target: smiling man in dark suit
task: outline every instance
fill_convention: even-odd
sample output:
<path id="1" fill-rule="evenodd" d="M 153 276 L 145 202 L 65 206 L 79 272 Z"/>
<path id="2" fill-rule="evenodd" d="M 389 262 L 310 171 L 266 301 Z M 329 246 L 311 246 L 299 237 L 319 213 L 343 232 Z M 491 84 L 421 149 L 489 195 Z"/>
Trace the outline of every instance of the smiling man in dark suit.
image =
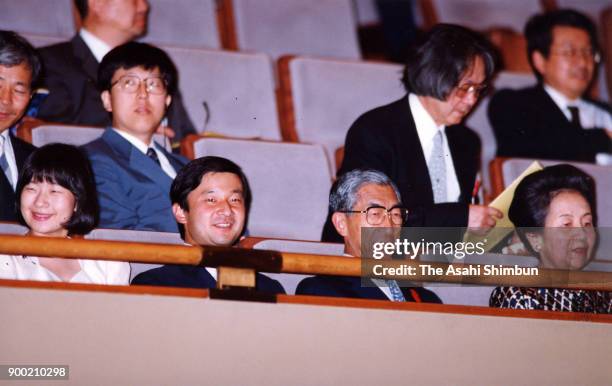
<path id="1" fill-rule="evenodd" d="M 180 171 L 172 184 L 170 195 L 174 217 L 179 225 L 181 236 L 187 245 L 229 247 L 235 245 L 244 232 L 251 201 L 251 193 L 247 178 L 240 167 L 228 159 L 212 156 L 194 159 Z M 182 265 L 165 265 L 142 273 L 133 278 L 132 284 L 170 286 L 194 288 L 215 288 L 217 284 L 217 268 Z M 285 291 L 279 282 L 261 274 L 257 273 L 255 282 L 257 290 L 267 293 L 281 294 Z"/>
<path id="2" fill-rule="evenodd" d="M 144 34 L 147 27 L 147 15 L 149 6 L 146 0 L 75 0 L 75 5 L 81 16 L 83 28 L 69 41 L 40 49 L 45 69 L 44 86 L 49 89 L 49 95 L 41 104 L 37 117 L 46 121 L 93 126 L 107 126 L 111 124 L 110 116 L 100 101 L 100 91 L 96 88 L 98 67 L 104 56 L 113 48 L 130 41 Z M 180 96 L 177 92 L 172 95 L 173 101 L 168 110 L 168 125 L 176 135 L 176 141 L 195 130 L 180 100 Z"/>
<path id="3" fill-rule="evenodd" d="M 600 55 L 596 29 L 593 23 L 584 15 L 572 10 L 559 10 L 553 12 L 536 15 L 529 20 L 525 28 L 530 63 L 538 80 L 535 86 L 518 90 L 500 90 L 490 101 L 488 115 L 498 143 L 497 155 L 507 157 L 539 158 L 572 161 L 594 162 L 598 153 L 612 153 L 612 117 L 610 107 L 589 101 L 583 97 L 592 82 Z"/>
<path id="4" fill-rule="evenodd" d="M 435 227 L 471 227 L 485 231 L 494 226 L 501 213 L 495 209 L 480 205 L 470 205 L 472 194 L 480 164 L 480 142 L 477 134 L 460 123 L 475 105 L 481 92 L 488 84 L 494 72 L 494 51 L 490 44 L 480 35 L 463 27 L 446 24 L 441 24 L 434 27 L 415 48 L 409 58 L 404 72 L 403 83 L 409 94 L 399 100 L 365 113 L 356 120 L 348 131 L 345 143 L 345 155 L 337 176 L 358 168 L 371 168 L 384 172 L 398 187 L 406 206 L 411 213 L 408 224 Z M 339 239 L 328 221 L 324 233 L 324 240 L 330 241 Z"/>
<path id="5" fill-rule="evenodd" d="M 171 205 L 168 195 L 172 181 L 181 167 L 185 165 L 187 160 L 167 151 L 152 139 L 171 101 L 171 94 L 176 88 L 176 70 L 169 57 L 161 50 L 148 44 L 131 42 L 115 48 L 106 55 L 100 65 L 98 76 L 99 88 L 103 91 L 101 95 L 105 109 L 112 114 L 112 127 L 107 128 L 101 138 L 84 145 L 92 165 L 95 176 L 100 206 L 100 227 L 175 232 L 177 227 L 171 212 Z"/>
<path id="6" fill-rule="evenodd" d="M 17 138 L 10 133 L 10 128 L 18 122 L 25 112 L 31 97 L 34 84 L 40 71 L 41 65 L 35 49 L 24 39 L 11 31 L 0 31 L 0 221 L 16 221 L 15 190 L 19 172 L 26 158 L 35 148 L 31 145 Z"/>

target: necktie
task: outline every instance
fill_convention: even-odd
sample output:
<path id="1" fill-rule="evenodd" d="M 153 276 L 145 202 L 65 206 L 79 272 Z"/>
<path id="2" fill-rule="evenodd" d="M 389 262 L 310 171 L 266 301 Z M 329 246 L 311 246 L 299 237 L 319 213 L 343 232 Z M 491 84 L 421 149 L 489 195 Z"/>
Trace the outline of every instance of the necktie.
<path id="1" fill-rule="evenodd" d="M 582 128 L 582 126 L 580 121 L 579 108 L 575 106 L 568 106 L 568 108 L 571 114 L 571 124 L 578 128 Z"/>
<path id="2" fill-rule="evenodd" d="M 389 289 L 390 289 L 392 297 L 392 301 L 397 302 L 404 302 L 406 301 L 404 296 L 399 286 L 395 280 L 386 280 L 387 284 Z"/>
<path id="3" fill-rule="evenodd" d="M 6 155 L 5 146 L 5 138 L 2 136 L 0 136 L 0 166 L 6 177 L 9 182 L 13 188 L 14 190 L 12 174 L 9 165 Z"/>
<path id="4" fill-rule="evenodd" d="M 433 140 L 433 149 L 428 164 L 429 171 L 434 197 L 434 203 L 447 202 L 446 171 L 446 166 L 443 149 L 443 135 L 441 130 L 438 130 Z"/>
<path id="5" fill-rule="evenodd" d="M 159 159 L 156 152 L 153 148 L 148 148 L 146 154 L 149 158 L 150 158 L 159 166 L 161 166 Z"/>

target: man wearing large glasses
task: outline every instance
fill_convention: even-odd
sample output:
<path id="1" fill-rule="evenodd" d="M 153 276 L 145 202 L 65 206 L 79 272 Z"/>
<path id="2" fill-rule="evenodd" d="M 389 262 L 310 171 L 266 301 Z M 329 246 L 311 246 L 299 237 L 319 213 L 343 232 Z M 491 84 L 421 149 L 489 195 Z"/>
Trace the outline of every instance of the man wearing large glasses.
<path id="1" fill-rule="evenodd" d="M 176 88 L 176 70 L 168 56 L 160 49 L 146 44 L 131 42 L 115 48 L 106 55 L 99 67 L 98 82 L 104 107 L 112 116 L 112 127 L 107 128 L 102 137 L 84 146 L 87 152 L 94 171 L 100 205 L 100 227 L 177 232 L 178 228 L 172 214 L 169 196 L 170 186 L 177 173 L 187 163 L 184 158 L 171 153 L 153 141 L 153 136 L 160 124 L 171 101 L 171 94 Z"/>
<path id="2" fill-rule="evenodd" d="M 362 228 L 400 228 L 407 218 L 408 210 L 402 206 L 400 193 L 395 185 L 384 173 L 374 170 L 356 169 L 341 176 L 335 183 L 330 194 L 330 205 L 332 212 L 332 223 L 336 230 L 343 238 L 345 247 L 344 251 L 347 256 L 362 257 Z M 368 285 L 363 285 L 361 278 L 355 277 L 325 276 L 315 276 L 301 281 L 296 290 L 296 294 L 358 298 L 398 301 L 416 301 L 440 303 L 440 299 L 432 292 L 419 287 L 402 288 L 393 280 L 374 280 Z"/>

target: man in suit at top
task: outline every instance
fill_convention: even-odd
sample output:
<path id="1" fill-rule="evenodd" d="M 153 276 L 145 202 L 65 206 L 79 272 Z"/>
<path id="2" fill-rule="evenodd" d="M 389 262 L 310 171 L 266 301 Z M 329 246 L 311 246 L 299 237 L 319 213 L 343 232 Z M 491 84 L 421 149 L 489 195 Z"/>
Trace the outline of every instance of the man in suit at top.
<path id="1" fill-rule="evenodd" d="M 494 51 L 489 42 L 478 34 L 460 26 L 440 24 L 433 28 L 413 50 L 407 62 L 402 80 L 409 94 L 399 100 L 365 113 L 356 120 L 347 133 L 344 158 L 338 176 L 358 168 L 371 168 L 384 172 L 397 185 L 410 214 L 409 225 L 440 227 L 471 227 L 486 233 L 503 214 L 495 209 L 480 205 L 470 205 L 480 164 L 480 140 L 475 133 L 460 123 L 475 105 L 482 90 L 487 86 L 494 72 Z M 322 239 L 332 241 L 339 239 L 328 218 Z"/>
<path id="2" fill-rule="evenodd" d="M 171 212 L 171 205 L 168 195 L 172 181 L 181 167 L 185 165 L 187 160 L 166 150 L 152 139 L 171 101 L 171 94 L 176 88 L 176 70 L 168 56 L 160 49 L 144 43 L 130 42 L 115 48 L 106 55 L 99 67 L 98 80 L 104 107 L 112 116 L 112 127 L 107 128 L 100 138 L 84 145 L 94 171 L 100 206 L 100 227 L 175 232 L 177 227 Z"/>
<path id="3" fill-rule="evenodd" d="M 534 16 L 527 23 L 525 29 L 529 61 L 539 82 L 534 86 L 518 90 L 500 90 L 490 101 L 488 115 L 497 140 L 497 152 L 498 156 L 552 159 L 574 161 L 594 162 L 597 153 L 612 153 L 612 117 L 609 106 L 599 105 L 583 98 L 594 77 L 596 66 L 600 59 L 598 40 L 594 24 L 585 16 L 573 10 L 559 10 Z"/>
<path id="4" fill-rule="evenodd" d="M 17 221 L 15 189 L 17 182 L 18 174 L 26 159 L 35 148 L 31 145 L 13 136 L 10 132 L 10 128 L 18 122 L 25 112 L 31 97 L 33 88 L 40 72 L 41 64 L 36 52 L 32 46 L 24 39 L 13 32 L 7 31 L 0 31 L 0 221 Z"/>
<path id="5" fill-rule="evenodd" d="M 401 227 L 407 217 L 407 209 L 402 206 L 400 193 L 394 183 L 380 171 L 356 169 L 342 175 L 334 184 L 331 191 L 329 201 L 333 213 L 332 220 L 334 227 L 343 238 L 345 247 L 344 251 L 347 256 L 362 257 L 362 228 L 397 228 Z M 317 276 L 301 280 L 295 294 L 346 297 L 398 301 L 408 301 L 441 303 L 440 299 L 432 292 L 419 287 L 406 287 L 400 288 L 396 280 L 363 279 L 373 281 L 362 286 L 361 278 L 357 277 L 327 276 Z"/>
<path id="6" fill-rule="evenodd" d="M 75 5 L 82 19 L 82 28 L 70 41 L 42 48 L 40 52 L 44 63 L 44 86 L 49 89 L 49 95 L 41 104 L 37 117 L 47 121 L 94 126 L 107 126 L 111 124 L 110 116 L 101 104 L 99 92 L 96 88 L 98 67 L 104 56 L 113 48 L 130 41 L 146 32 L 149 5 L 146 0 L 75 0 Z M 172 94 L 173 102 L 168 110 L 168 124 L 171 129 L 159 129 L 170 136 L 175 135 L 177 141 L 190 133 L 195 133 L 195 129 L 184 108 L 178 91 Z"/>
<path id="7" fill-rule="evenodd" d="M 170 194 L 173 214 L 178 224 L 181 236 L 187 245 L 230 247 L 236 243 L 244 231 L 251 201 L 251 194 L 248 181 L 241 168 L 233 162 L 221 157 L 207 156 L 192 161 L 180 171 L 172 184 Z M 141 273 L 133 279 L 132 284 L 173 286 L 195 288 L 216 288 L 217 272 L 215 268 L 191 266 L 166 265 Z M 260 292 L 275 293 L 284 293 L 283 287 L 277 281 L 258 273 L 256 277 L 256 287 Z"/>

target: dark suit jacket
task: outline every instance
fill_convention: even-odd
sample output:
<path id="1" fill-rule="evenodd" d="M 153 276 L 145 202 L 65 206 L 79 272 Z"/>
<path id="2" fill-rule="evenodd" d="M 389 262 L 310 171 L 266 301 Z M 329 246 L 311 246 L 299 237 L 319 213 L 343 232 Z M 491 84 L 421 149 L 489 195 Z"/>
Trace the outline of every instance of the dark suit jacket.
<path id="1" fill-rule="evenodd" d="M 463 227 L 467 226 L 469 204 L 480 162 L 480 140 L 476 133 L 461 125 L 446 127 L 446 133 L 461 193 L 458 203 L 434 204 L 433 190 L 424 154 L 418 136 L 415 123 L 408 102 L 408 95 L 401 99 L 390 104 L 369 111 L 358 118 L 348 131 L 345 143 L 345 152 L 343 162 L 338 172 L 338 176 L 355 169 L 371 168 L 385 173 L 398 186 L 403 203 L 410 211 L 409 225 L 433 227 Z M 323 241 L 340 241 L 330 220 L 330 214 L 324 232 Z"/>
<path id="2" fill-rule="evenodd" d="M 612 152 L 612 143 L 603 129 L 592 129 L 586 130 L 575 126 L 570 122 L 540 84 L 533 87 L 517 90 L 502 90 L 496 93 L 492 98 L 488 108 L 488 116 L 497 140 L 497 156 L 549 159 L 573 161 L 594 162 L 596 153 L 607 152 Z"/>
<path id="3" fill-rule="evenodd" d="M 99 64 L 81 37 L 77 34 L 69 41 L 42 48 L 39 50 L 44 66 L 44 85 L 50 92 L 48 96 L 41 104 L 37 117 L 46 121 L 83 125 L 107 127 L 111 125 L 111 116 L 103 107 L 100 96 L 100 92 L 97 88 L 97 74 Z M 170 127 L 175 130 L 178 140 L 190 133 L 195 133 L 195 129 L 184 108 L 178 91 L 172 98 L 172 102 L 167 112 Z"/>
<path id="4" fill-rule="evenodd" d="M 12 186 L 5 175 L 0 168 L 0 221 L 17 221 L 16 210 L 16 197 Z M 15 156 L 16 165 L 19 172 L 21 170 L 24 163 L 27 158 L 36 148 L 30 144 L 10 134 L 9 135 Z"/>
<path id="5" fill-rule="evenodd" d="M 210 273 L 203 267 L 192 266 L 164 265 L 164 266 L 140 273 L 131 282 L 132 285 L 148 285 L 195 288 L 216 288 L 216 282 Z M 259 291 L 272 294 L 285 294 L 283 287 L 279 282 L 257 272 L 256 279 L 256 289 Z"/>
<path id="6" fill-rule="evenodd" d="M 134 147 L 131 143 L 118 134 L 112 129 L 108 128 L 101 137 L 83 146 L 92 165 L 95 177 L 100 207 L 100 226 L 107 228 L 145 230 L 172 232 L 178 232 L 178 227 L 172 213 L 169 193 L 172 180 L 153 160 Z M 161 146 L 157 146 L 166 156 L 177 173 L 187 162 L 186 158 L 166 152 Z"/>
<path id="7" fill-rule="evenodd" d="M 361 278 L 354 277 L 332 276 L 314 276 L 302 280 L 298 285 L 296 291 L 296 295 L 308 295 L 338 297 L 357 298 L 379 300 L 390 300 L 382 291 L 372 283 L 373 287 L 366 287 L 361 285 Z M 436 303 L 443 303 L 436 294 L 426 289 L 419 287 L 400 287 L 405 297 L 406 301 Z"/>

